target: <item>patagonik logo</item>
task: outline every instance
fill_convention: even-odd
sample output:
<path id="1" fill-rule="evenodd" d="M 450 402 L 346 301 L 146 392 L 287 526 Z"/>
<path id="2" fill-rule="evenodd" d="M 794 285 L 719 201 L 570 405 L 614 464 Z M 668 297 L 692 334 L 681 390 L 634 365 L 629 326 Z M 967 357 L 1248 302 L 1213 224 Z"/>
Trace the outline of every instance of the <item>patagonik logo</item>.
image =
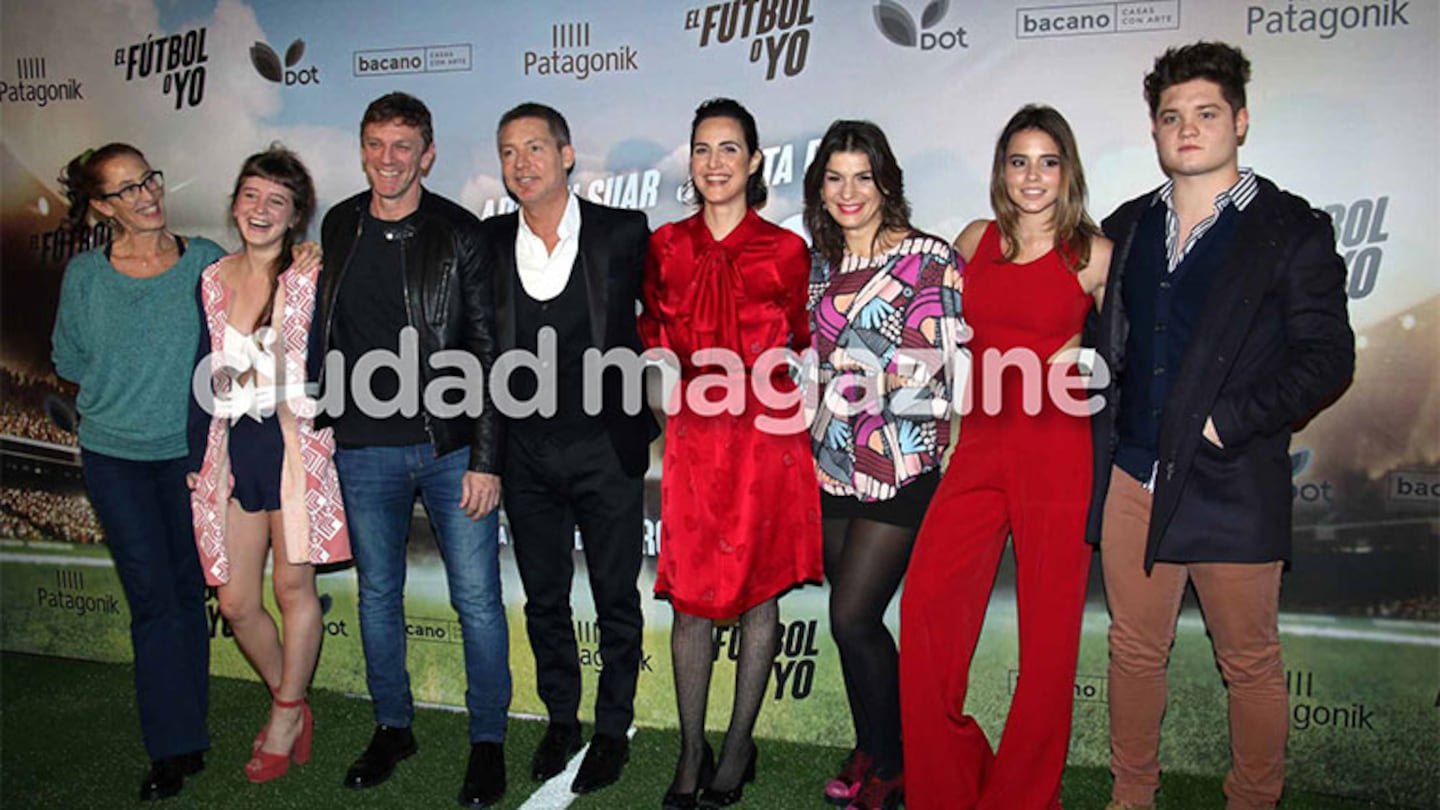
<path id="1" fill-rule="evenodd" d="M 302 60 L 305 50 L 304 39 L 297 38 L 287 47 L 283 63 L 275 51 L 266 42 L 256 41 L 250 48 L 251 61 L 258 74 L 269 81 L 287 86 L 319 84 L 318 67 L 314 66 L 297 70 L 293 68 Z"/>
<path id="2" fill-rule="evenodd" d="M 26 102 L 42 108 L 53 102 L 62 101 L 84 100 L 83 83 L 76 78 L 70 77 L 53 82 L 47 80 L 46 57 L 21 57 L 16 59 L 16 78 L 13 82 L 0 79 L 0 102 Z"/>
<path id="3" fill-rule="evenodd" d="M 524 75 L 554 76 L 566 76 L 582 81 L 599 74 L 635 71 L 639 69 L 638 52 L 629 44 L 597 48 L 591 46 L 591 23 L 583 21 L 554 23 L 550 28 L 549 49 L 527 50 L 522 58 Z"/>
<path id="4" fill-rule="evenodd" d="M 882 35 L 894 44 L 906 47 L 918 48 L 923 51 L 963 49 L 970 47 L 966 39 L 968 32 L 962 27 L 936 29 L 945 18 L 949 9 L 949 0 L 930 0 L 922 11 L 918 27 L 914 18 L 906 8 L 895 0 L 879 0 L 873 8 L 873 14 L 876 25 Z"/>

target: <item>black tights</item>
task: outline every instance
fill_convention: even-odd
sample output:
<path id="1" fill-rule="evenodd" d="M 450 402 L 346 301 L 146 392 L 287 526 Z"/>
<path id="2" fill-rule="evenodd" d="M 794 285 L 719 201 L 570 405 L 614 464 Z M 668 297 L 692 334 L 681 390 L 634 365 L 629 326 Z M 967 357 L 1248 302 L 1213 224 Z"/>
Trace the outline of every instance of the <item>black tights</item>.
<path id="1" fill-rule="evenodd" d="M 882 619 L 905 573 L 917 530 L 859 518 L 855 519 L 830 519 L 823 521 L 825 571 L 830 583 L 830 624 L 840 655 L 846 691 L 855 726 L 856 746 L 874 758 L 876 771 L 886 779 L 903 770 L 899 696 L 898 651 L 893 637 Z"/>
<path id="2" fill-rule="evenodd" d="M 727 790 L 739 785 L 753 749 L 753 732 L 778 649 L 778 600 L 777 596 L 741 614 L 739 622 L 740 646 L 732 713 L 717 769 L 710 783 L 718 789 Z M 713 645 L 713 622 L 709 619 L 686 614 L 676 609 L 674 613 L 671 641 L 672 659 L 682 742 L 682 750 L 672 786 L 677 792 L 690 793 L 697 789 L 705 754 L 705 716 L 715 649 Z"/>

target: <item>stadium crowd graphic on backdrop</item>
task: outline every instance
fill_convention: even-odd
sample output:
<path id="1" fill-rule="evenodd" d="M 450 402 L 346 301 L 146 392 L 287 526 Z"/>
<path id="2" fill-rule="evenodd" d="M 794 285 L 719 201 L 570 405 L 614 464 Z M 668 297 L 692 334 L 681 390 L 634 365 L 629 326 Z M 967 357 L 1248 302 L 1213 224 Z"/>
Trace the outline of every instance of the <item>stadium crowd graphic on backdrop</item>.
<path id="1" fill-rule="evenodd" d="M 128 0 L 106 4 L 61 0 L 3 6 L 0 96 L 6 123 L 0 141 L 0 560 L 0 647 L 112 661 L 129 655 L 123 598 L 80 483 L 69 393 L 49 367 L 49 337 L 65 261 L 109 237 L 104 224 L 76 234 L 58 229 L 66 207 L 54 181 L 59 166 L 85 148 L 110 139 L 135 142 L 165 174 L 171 228 L 239 246 L 226 217 L 227 186 L 243 157 L 277 139 L 301 155 L 315 176 L 322 211 L 360 187 L 355 121 L 368 100 L 393 88 L 415 93 L 435 112 L 437 162 L 425 185 L 485 218 L 515 209 L 501 182 L 493 122 L 513 104 L 533 98 L 561 109 L 577 129 L 577 165 L 568 183 L 581 198 L 644 211 L 652 228 L 690 213 L 679 196 L 687 173 L 686 125 L 697 102 L 721 94 L 741 99 L 759 119 L 772 198 L 761 215 L 802 234 L 800 180 L 828 123 L 839 116 L 875 119 L 893 139 L 918 227 L 948 238 L 984 211 L 994 133 L 1023 102 L 1053 104 L 1074 124 L 1097 218 L 1160 180 L 1139 83 L 1154 56 L 1170 45 L 1212 38 L 1241 45 L 1256 67 L 1250 95 L 1251 137 L 1240 158 L 1332 216 L 1357 339 L 1357 369 L 1350 391 L 1296 435 L 1292 447 L 1294 561 L 1282 590 L 1281 631 L 1291 692 L 1290 783 L 1411 806 L 1435 806 L 1440 629 L 1440 385 L 1440 279 L 1433 266 L 1440 249 L 1440 156 L 1436 136 L 1440 9 L 1414 0 L 1165 0 L 1101 3 L 786 0 L 702 3 L 521 4 L 349 3 L 343 27 L 318 8 L 275 0 Z M 833 743 L 849 734 L 823 588 L 803 588 L 781 603 L 784 642 L 758 734 Z M 460 705 L 465 681 L 439 560 L 419 513 L 412 532 L 407 631 L 418 698 Z M 1181 771 L 1226 758 L 1224 692 L 1197 615 L 1189 607 L 1180 618 L 1171 677 L 1193 733 L 1166 734 L 1166 764 Z M 969 709 L 990 732 L 1003 720 L 1017 669 L 1012 569 L 1005 568 L 975 660 Z M 1071 762 L 1106 763 L 1105 607 L 1095 566 L 1082 638 Z M 317 686 L 364 691 L 352 570 L 321 575 L 327 639 Z M 673 706 L 665 605 L 648 600 L 637 722 L 665 724 Z M 537 712 L 532 660 L 521 633 L 512 634 L 516 711 Z M 586 596 L 575 599 L 588 690 L 600 665 Z M 657 461 L 647 482 L 646 556 L 659 549 Z M 501 549 L 507 611 L 518 628 L 521 590 L 509 549 Z M 212 669 L 222 675 L 251 676 L 234 645 L 215 645 Z M 714 654 L 726 666 L 732 639 L 721 629 Z M 729 677 L 716 676 L 715 706 L 726 703 Z M 654 580 L 653 559 L 642 569 L 642 594 Z M 212 600 L 211 633 L 226 633 Z"/>

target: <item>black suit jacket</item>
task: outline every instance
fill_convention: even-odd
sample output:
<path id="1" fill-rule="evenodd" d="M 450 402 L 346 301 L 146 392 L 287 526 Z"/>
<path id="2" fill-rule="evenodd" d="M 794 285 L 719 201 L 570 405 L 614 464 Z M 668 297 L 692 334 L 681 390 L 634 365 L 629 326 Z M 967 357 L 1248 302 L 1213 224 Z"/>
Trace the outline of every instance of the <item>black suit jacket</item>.
<path id="1" fill-rule="evenodd" d="M 573 272 L 581 273 L 585 286 L 593 347 L 604 351 L 621 346 L 638 354 L 643 350 L 636 325 L 649 238 L 648 224 L 644 213 L 601 206 L 580 199 L 579 249 Z M 517 331 L 515 299 L 520 287 L 514 254 L 520 213 L 514 212 L 489 218 L 481 223 L 484 265 L 492 269 L 495 289 L 497 343 L 501 353 L 517 347 Z M 618 374 L 606 374 L 602 415 L 623 470 L 631 476 L 643 476 L 649 464 L 649 442 L 658 435 L 658 427 L 642 395 L 638 412 L 628 415 L 623 407 Z M 560 396 L 580 396 L 580 392 L 561 392 Z"/>
<path id="2" fill-rule="evenodd" d="M 1158 448 L 1159 460 L 1145 559 L 1147 572 L 1155 562 L 1262 562 L 1289 559 L 1291 544 L 1291 492 L 1289 444 L 1293 426 L 1312 415 L 1342 389 L 1354 370 L 1354 338 L 1346 311 L 1345 266 L 1335 251 L 1331 218 L 1259 177 L 1259 192 L 1241 215 L 1237 232 L 1207 296 L 1162 416 Z M 1116 422 L 1128 324 L 1123 301 L 1125 267 L 1140 217 L 1155 197 L 1152 191 L 1122 205 L 1102 225 L 1115 245 L 1095 348 L 1111 370 L 1105 408 L 1092 419 L 1094 443 L 1094 486 L 1086 540 L 1098 544 L 1117 438 Z M 1224 449 L 1202 438 L 1205 418 L 1212 417 Z"/>

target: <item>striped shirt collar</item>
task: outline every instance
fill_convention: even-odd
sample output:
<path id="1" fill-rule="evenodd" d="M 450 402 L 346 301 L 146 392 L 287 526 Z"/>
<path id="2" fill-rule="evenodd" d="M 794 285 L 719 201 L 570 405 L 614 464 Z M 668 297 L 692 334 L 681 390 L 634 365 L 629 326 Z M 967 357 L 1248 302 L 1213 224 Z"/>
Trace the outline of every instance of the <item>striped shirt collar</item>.
<path id="1" fill-rule="evenodd" d="M 1215 199 L 1215 211 L 1220 213 L 1229 205 L 1233 204 L 1239 211 L 1244 211 L 1258 194 L 1258 179 L 1252 168 L 1242 167 L 1239 171 L 1239 178 L 1232 186 L 1220 192 Z M 1174 208 L 1172 203 L 1174 183 L 1173 179 L 1167 181 L 1155 194 L 1152 200 L 1152 204 L 1164 203 L 1168 208 Z"/>
<path id="2" fill-rule="evenodd" d="M 1212 214 L 1194 226 L 1183 244 L 1179 244 L 1180 219 L 1173 205 L 1174 180 L 1169 180 L 1159 189 L 1152 200 L 1152 205 L 1163 204 L 1166 210 L 1165 223 L 1165 244 L 1167 260 L 1167 272 L 1174 272 L 1183 260 L 1218 220 L 1227 208 L 1233 205 L 1238 212 L 1243 212 L 1258 194 L 1258 184 L 1256 176 L 1252 169 L 1242 167 L 1237 181 L 1230 187 L 1222 191 L 1216 196 Z"/>

